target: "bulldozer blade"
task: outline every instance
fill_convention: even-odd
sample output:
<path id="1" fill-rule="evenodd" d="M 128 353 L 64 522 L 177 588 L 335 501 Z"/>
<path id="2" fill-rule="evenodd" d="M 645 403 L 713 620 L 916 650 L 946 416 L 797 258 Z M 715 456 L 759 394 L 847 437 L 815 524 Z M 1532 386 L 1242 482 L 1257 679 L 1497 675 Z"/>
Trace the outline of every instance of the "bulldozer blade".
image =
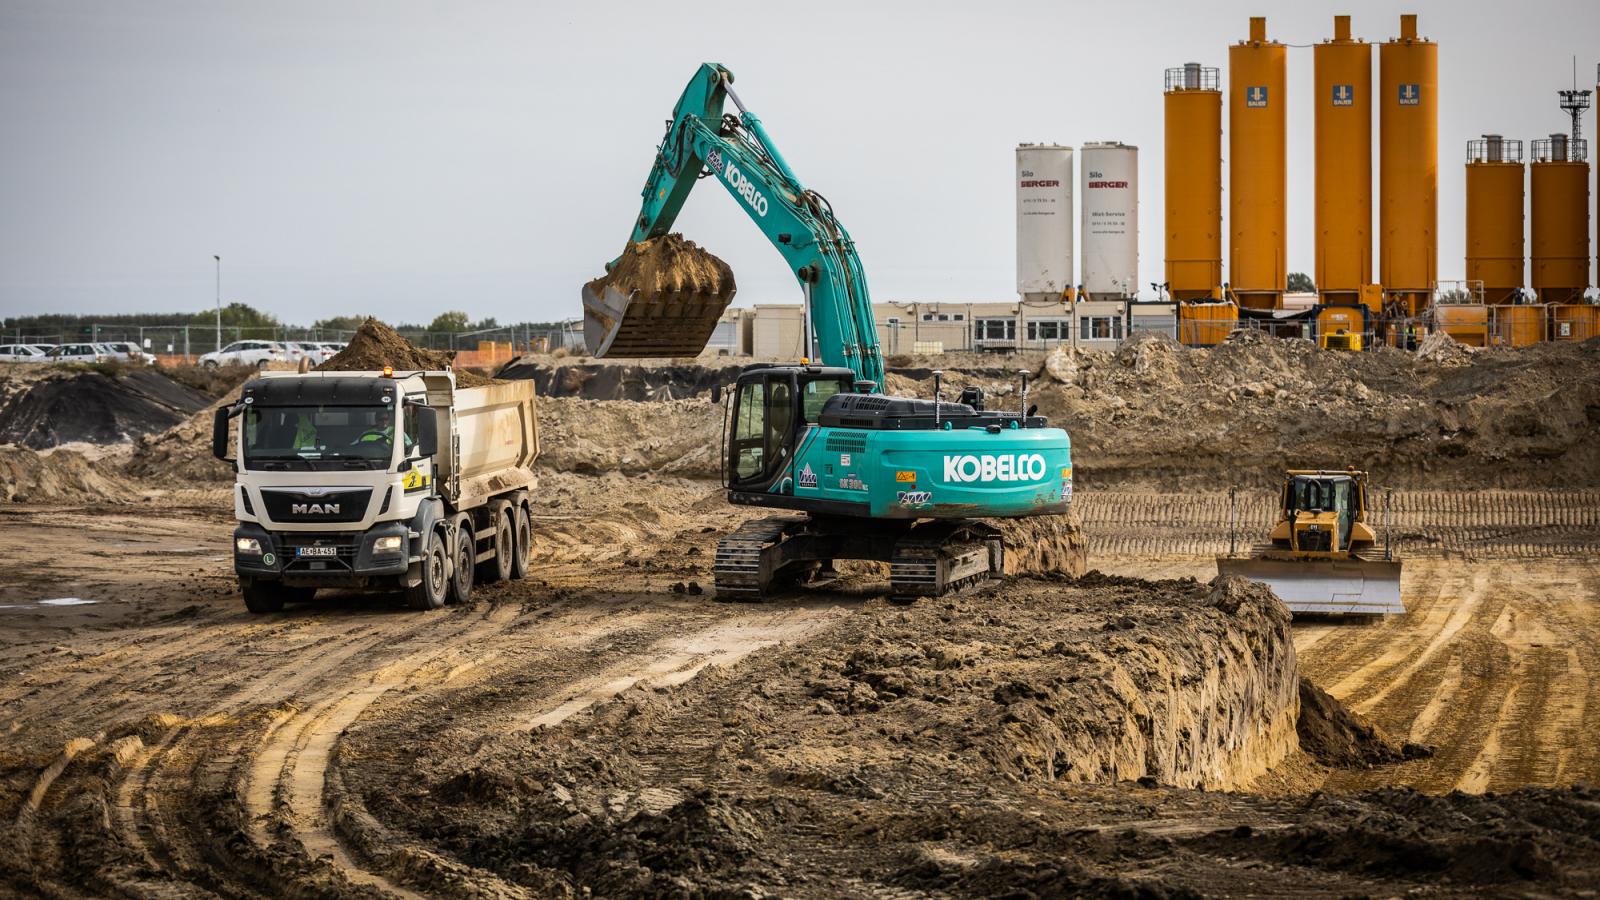
<path id="1" fill-rule="evenodd" d="M 585 343 L 591 355 L 601 358 L 693 357 L 699 354 L 709 341 L 721 316 L 731 301 L 733 293 L 704 294 L 684 291 L 650 295 L 637 292 L 627 295 L 608 285 L 599 296 L 588 284 L 582 288 Z"/>
<path id="2" fill-rule="evenodd" d="M 1401 597 L 1401 562 L 1396 560 L 1332 559 L 1274 559 L 1231 557 L 1217 557 L 1218 574 L 1235 575 L 1268 585 L 1293 613 L 1356 614 L 1399 614 L 1405 612 Z"/>

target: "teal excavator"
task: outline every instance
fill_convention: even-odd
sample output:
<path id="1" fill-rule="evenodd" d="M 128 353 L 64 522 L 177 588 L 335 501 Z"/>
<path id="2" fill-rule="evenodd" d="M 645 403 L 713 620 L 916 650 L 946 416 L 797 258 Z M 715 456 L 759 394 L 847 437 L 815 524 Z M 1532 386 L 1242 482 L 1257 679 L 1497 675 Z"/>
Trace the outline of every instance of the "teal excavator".
<path id="1" fill-rule="evenodd" d="M 750 521 L 718 542 L 714 571 L 717 594 L 726 597 L 760 597 L 779 584 L 825 576 L 837 558 L 887 561 L 894 597 L 936 596 L 1003 571 L 1003 532 L 985 519 L 1066 514 L 1073 494 L 1069 436 L 1027 407 L 1027 374 L 1021 374 L 1020 402 L 1014 410 L 988 410 L 982 390 L 968 386 L 956 401 L 944 400 L 937 372 L 933 400 L 885 396 L 880 390 L 885 373 L 866 278 L 852 240 L 823 196 L 803 186 L 759 120 L 732 91 L 733 74 L 721 65 L 704 64 L 682 92 L 646 183 L 630 246 L 667 236 L 690 191 L 702 176 L 717 178 L 784 257 L 803 291 L 804 354 L 797 364 L 756 367 L 739 374 L 724 410 L 724 482 L 730 503 L 788 512 Z M 586 342 L 596 357 L 690 357 L 704 349 L 732 291 L 622 292 L 601 278 L 583 288 Z M 732 100 L 739 114 L 723 114 L 724 100 Z"/>

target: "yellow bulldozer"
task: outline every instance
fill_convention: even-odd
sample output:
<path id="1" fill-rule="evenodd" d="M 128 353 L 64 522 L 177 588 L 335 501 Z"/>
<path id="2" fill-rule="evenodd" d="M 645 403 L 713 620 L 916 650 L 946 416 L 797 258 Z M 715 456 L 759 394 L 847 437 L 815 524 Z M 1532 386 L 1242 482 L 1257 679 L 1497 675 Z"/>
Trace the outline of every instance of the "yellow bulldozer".
<path id="1" fill-rule="evenodd" d="M 1401 561 L 1394 559 L 1385 539 L 1382 550 L 1369 518 L 1368 474 L 1352 467 L 1342 470 L 1291 470 L 1286 472 L 1279 496 L 1278 515 L 1267 543 L 1254 546 L 1245 556 L 1237 553 L 1237 513 L 1233 515 L 1229 555 L 1217 559 L 1219 574 L 1235 574 L 1268 585 L 1292 612 L 1328 614 L 1395 614 L 1405 612 L 1401 597 Z"/>

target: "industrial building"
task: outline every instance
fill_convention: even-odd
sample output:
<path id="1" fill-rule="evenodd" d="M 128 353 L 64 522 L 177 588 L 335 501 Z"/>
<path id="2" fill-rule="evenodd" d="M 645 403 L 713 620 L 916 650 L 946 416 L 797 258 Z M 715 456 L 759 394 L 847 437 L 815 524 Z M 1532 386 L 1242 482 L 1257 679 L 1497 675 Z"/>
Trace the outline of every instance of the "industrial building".
<path id="1" fill-rule="evenodd" d="M 1314 304 L 1287 302 L 1286 111 L 1290 99 L 1286 60 L 1290 46 L 1268 38 L 1266 19 L 1250 18 L 1248 38 L 1228 48 L 1227 99 L 1228 265 L 1221 266 L 1222 90 L 1218 71 L 1196 62 L 1165 70 L 1165 287 L 1179 304 L 1179 339 L 1194 346 L 1215 345 L 1235 327 L 1253 327 L 1284 336 L 1308 336 L 1328 346 L 1359 347 L 1381 341 L 1409 347 L 1430 329 L 1443 329 L 1465 343 L 1492 345 L 1583 339 L 1600 334 L 1600 308 L 1591 297 L 1589 163 L 1580 125 L 1590 91 L 1561 91 L 1562 107 L 1571 117 L 1570 130 L 1533 141 L 1526 166 L 1521 143 L 1493 133 L 1468 143 L 1465 280 L 1442 282 L 1438 258 L 1438 45 L 1419 34 L 1416 15 L 1401 15 L 1398 36 L 1378 44 L 1375 94 L 1372 45 L 1354 35 L 1349 15 L 1334 16 L 1332 37 L 1313 45 L 1314 179 Z M 1374 237 L 1372 141 L 1378 140 L 1376 233 Z"/>

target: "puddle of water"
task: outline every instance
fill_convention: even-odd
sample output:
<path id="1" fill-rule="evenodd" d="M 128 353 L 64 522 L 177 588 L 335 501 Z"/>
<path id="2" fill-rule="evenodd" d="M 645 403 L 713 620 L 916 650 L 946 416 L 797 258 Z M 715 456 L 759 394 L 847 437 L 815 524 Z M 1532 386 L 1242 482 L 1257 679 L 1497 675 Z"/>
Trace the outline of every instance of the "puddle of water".
<path id="1" fill-rule="evenodd" d="M 39 605 L 54 606 L 66 606 L 89 605 L 97 603 L 98 601 L 72 597 L 64 598 L 48 599 L 39 601 Z"/>

